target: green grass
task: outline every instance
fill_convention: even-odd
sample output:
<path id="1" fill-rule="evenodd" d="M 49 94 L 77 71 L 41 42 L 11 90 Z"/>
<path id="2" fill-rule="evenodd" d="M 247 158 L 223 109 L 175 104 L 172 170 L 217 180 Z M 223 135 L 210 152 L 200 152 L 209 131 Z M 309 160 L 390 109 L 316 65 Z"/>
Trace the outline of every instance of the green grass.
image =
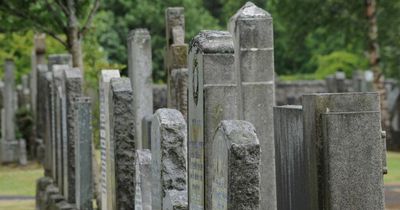
<path id="1" fill-rule="evenodd" d="M 31 163 L 23 167 L 15 165 L 0 165 L 0 195 L 12 195 L 31 196 L 35 195 L 36 180 L 43 176 L 43 168 L 39 165 L 35 163 Z"/>
<path id="2" fill-rule="evenodd" d="M 385 184 L 394 183 L 400 183 L 400 153 L 390 152 L 388 152 L 387 155 L 388 170 L 388 174 L 384 176 L 384 178 Z"/>
<path id="3" fill-rule="evenodd" d="M 35 200 L 31 200 L 27 201 L 0 201 L 0 210 L 34 210 L 35 208 Z"/>

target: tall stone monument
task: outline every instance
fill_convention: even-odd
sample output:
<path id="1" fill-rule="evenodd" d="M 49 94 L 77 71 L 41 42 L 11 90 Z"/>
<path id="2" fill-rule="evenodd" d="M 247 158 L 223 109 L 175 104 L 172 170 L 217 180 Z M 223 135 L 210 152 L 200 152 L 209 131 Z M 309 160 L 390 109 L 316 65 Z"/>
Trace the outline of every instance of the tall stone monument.
<path id="1" fill-rule="evenodd" d="M 253 124 L 256 128 L 262 152 L 261 157 L 261 196 L 261 209 L 271 210 L 276 209 L 276 199 L 274 137 L 273 120 L 273 107 L 275 103 L 274 61 L 273 22 L 270 14 L 252 3 L 248 2 L 231 18 L 228 27 L 233 37 L 235 49 L 235 67 L 237 76 L 237 80 L 239 100 L 238 104 L 239 118 Z"/>
<path id="2" fill-rule="evenodd" d="M 147 29 L 135 29 L 130 32 L 128 36 L 128 74 L 131 82 L 133 93 L 134 100 L 133 101 L 133 107 L 135 119 L 135 139 L 137 148 L 140 149 L 142 148 L 142 120 L 145 116 L 153 113 L 153 106 L 152 83 L 152 65 L 151 42 L 151 38 L 149 33 Z"/>
<path id="3" fill-rule="evenodd" d="M 212 174 L 209 164 L 212 160 L 211 148 L 214 132 L 221 120 L 238 118 L 236 76 L 234 68 L 233 42 L 231 36 L 228 32 L 220 31 L 202 31 L 191 40 L 189 55 L 189 71 L 188 100 L 189 104 L 188 109 L 188 171 L 189 209 L 196 210 L 201 210 L 206 209 L 207 201 L 211 200 L 210 194 L 204 193 L 210 191 L 211 183 L 207 180 L 211 180 Z M 208 198 L 204 198 L 205 194 Z"/>

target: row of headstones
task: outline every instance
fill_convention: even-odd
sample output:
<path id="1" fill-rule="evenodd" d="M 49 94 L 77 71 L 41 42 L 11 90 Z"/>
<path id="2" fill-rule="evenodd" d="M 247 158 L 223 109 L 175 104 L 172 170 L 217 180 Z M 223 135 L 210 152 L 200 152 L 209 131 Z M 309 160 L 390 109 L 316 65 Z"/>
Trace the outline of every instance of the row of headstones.
<path id="1" fill-rule="evenodd" d="M 274 107 L 274 71 L 273 58 L 272 19 L 270 15 L 253 4 L 248 3 L 230 20 L 229 31 L 202 31 L 191 41 L 188 58 L 187 92 L 179 92 L 187 86 L 175 85 L 172 67 L 168 69 L 168 106 L 182 110 L 163 109 L 156 111 L 154 115 L 135 115 L 139 105 L 117 103 L 125 108 L 123 117 L 109 109 L 114 102 L 104 94 L 104 124 L 109 126 L 104 126 L 104 145 L 102 158 L 103 182 L 102 209 L 200 209 L 383 209 L 383 175 L 386 171 L 385 164 L 385 141 L 380 127 L 379 98 L 376 93 L 316 94 L 303 96 L 303 107 Z M 139 43 L 148 43 L 150 38 L 143 40 L 137 31 L 133 31 L 128 41 L 131 62 L 130 75 L 132 83 L 132 104 L 144 104 L 146 100 L 135 97 L 145 91 L 146 86 L 133 84 L 148 80 L 139 75 L 149 75 L 150 69 L 136 67 L 135 63 L 151 63 L 149 44 L 146 48 Z M 119 78 L 117 72 L 103 72 L 102 87 L 105 92 L 110 83 L 109 92 L 118 79 L 105 80 L 111 77 Z M 136 133 L 128 132 L 132 122 L 142 123 L 144 128 L 141 137 Z M 181 107 L 177 101 L 179 97 L 188 104 Z M 182 115 L 187 109 L 187 126 Z M 123 119 L 124 123 L 116 125 L 117 119 Z M 175 69 L 183 76 L 186 70 Z M 131 121 L 127 118 L 132 112 Z M 173 14 L 179 17 L 175 9 Z M 185 78 L 181 84 L 186 85 Z"/>
<path id="2" fill-rule="evenodd" d="M 373 91 L 373 72 L 369 70 L 365 71 L 362 71 L 358 70 L 353 72 L 352 79 L 350 80 L 346 80 L 346 76 L 344 72 L 339 71 L 332 75 L 327 76 L 325 80 L 326 82 L 326 88 L 329 93 L 353 92 L 368 92 Z"/>
<path id="3" fill-rule="evenodd" d="M 21 76 L 22 84 L 15 86 L 15 65 L 13 60 L 9 59 L 4 61 L 4 82 L 0 80 L 0 120 L 1 124 L 0 157 L 0 163 L 18 163 L 24 166 L 27 162 L 26 141 L 30 139 L 17 139 L 16 134 L 17 131 L 16 126 L 16 117 L 17 111 L 22 109 L 29 110 L 30 108 L 30 91 L 28 85 L 28 79 L 27 75 Z"/>

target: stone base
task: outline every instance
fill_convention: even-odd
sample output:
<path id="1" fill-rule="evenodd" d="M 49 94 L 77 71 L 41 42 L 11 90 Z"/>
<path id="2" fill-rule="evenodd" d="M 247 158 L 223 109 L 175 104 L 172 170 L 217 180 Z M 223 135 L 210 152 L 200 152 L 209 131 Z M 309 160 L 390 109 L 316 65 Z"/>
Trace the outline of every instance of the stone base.
<path id="1" fill-rule="evenodd" d="M 1 149 L 0 154 L 1 152 L 0 158 L 0 162 L 3 163 L 15 163 L 19 162 L 19 142 L 14 140 L 15 141 L 7 141 L 1 140 L 4 142 L 1 142 Z"/>
<path id="2" fill-rule="evenodd" d="M 53 180 L 49 177 L 42 177 L 37 180 L 36 191 L 36 210 L 76 210 L 76 209 L 75 205 L 73 205 L 67 202 L 64 196 L 63 196 L 59 193 L 59 189 L 53 184 Z"/>

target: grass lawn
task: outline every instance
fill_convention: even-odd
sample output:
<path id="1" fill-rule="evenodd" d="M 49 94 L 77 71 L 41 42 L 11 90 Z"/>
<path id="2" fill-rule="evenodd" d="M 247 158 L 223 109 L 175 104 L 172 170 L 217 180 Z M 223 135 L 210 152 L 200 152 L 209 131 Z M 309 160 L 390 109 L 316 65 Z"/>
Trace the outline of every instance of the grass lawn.
<path id="1" fill-rule="evenodd" d="M 34 210 L 35 208 L 35 200 L 31 200 L 27 201 L 23 200 L 24 201 L 0 201 L 0 210 Z"/>
<path id="2" fill-rule="evenodd" d="M 39 164 L 35 163 L 30 163 L 25 167 L 14 165 L 0 165 L 0 195 L 12 195 L 31 196 L 35 195 L 36 180 L 43 176 L 43 168 Z M 13 209 L 12 207 L 8 209 Z"/>
<path id="3" fill-rule="evenodd" d="M 393 152 L 388 152 L 387 155 L 388 170 L 388 174 L 384 176 L 384 178 L 385 184 L 396 183 L 400 183 L 400 154 L 398 151 L 397 153 Z"/>

